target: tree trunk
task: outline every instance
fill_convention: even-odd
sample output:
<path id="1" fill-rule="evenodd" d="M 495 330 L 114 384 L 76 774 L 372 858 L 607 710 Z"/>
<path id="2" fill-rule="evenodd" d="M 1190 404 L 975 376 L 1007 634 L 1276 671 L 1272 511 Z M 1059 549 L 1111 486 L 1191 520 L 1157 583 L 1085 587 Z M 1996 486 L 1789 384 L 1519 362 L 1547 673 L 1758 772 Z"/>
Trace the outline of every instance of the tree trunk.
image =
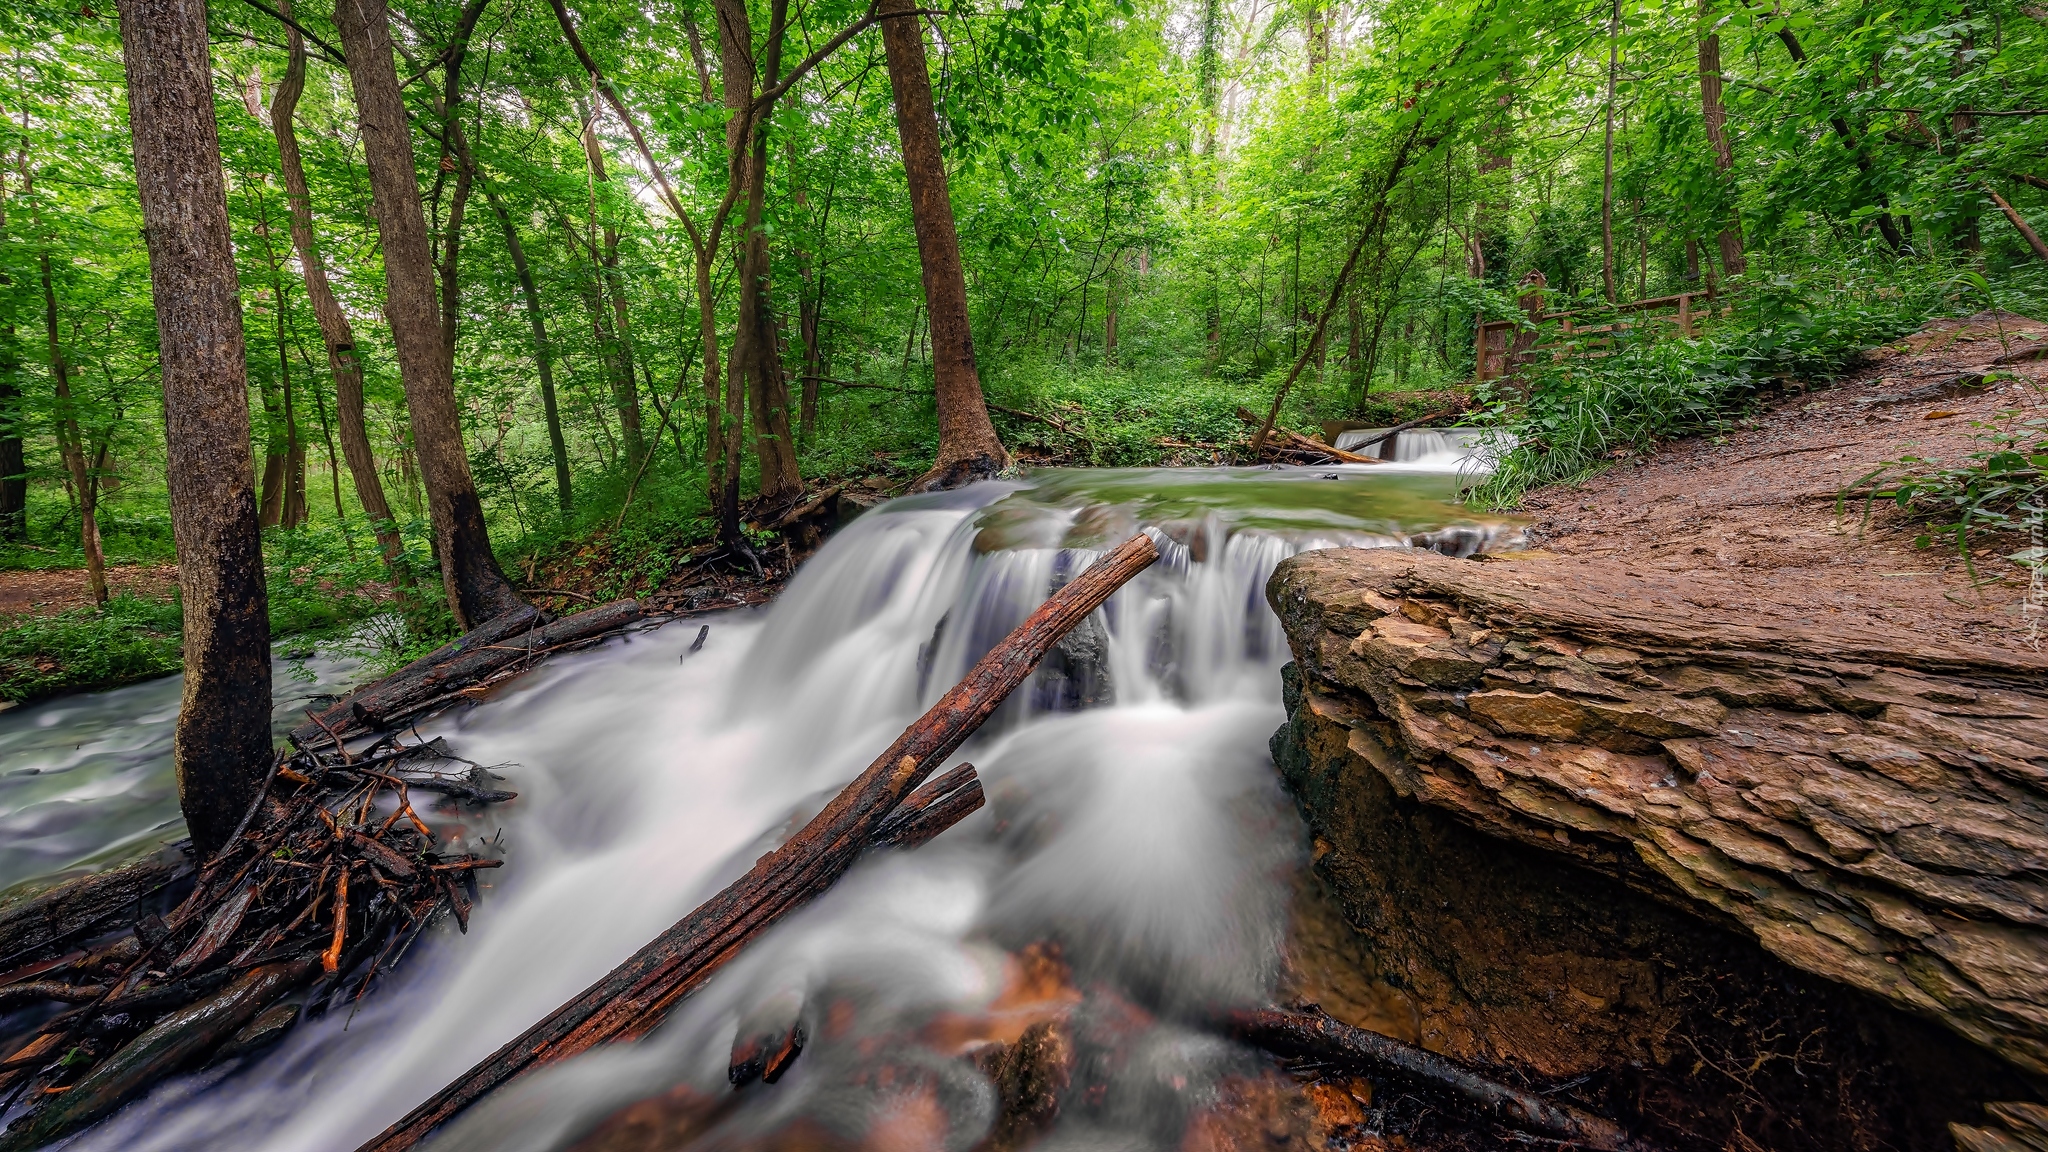
<path id="1" fill-rule="evenodd" d="M 26 540 L 26 469 L 21 430 L 21 359 L 18 338 L 12 324 L 0 332 L 0 540 L 19 542 Z"/>
<path id="2" fill-rule="evenodd" d="M 630 332 L 629 314 L 618 266 L 619 234 L 607 200 L 601 232 L 602 255 L 592 254 L 599 264 L 604 295 L 609 297 L 611 316 L 597 316 L 599 335 L 622 431 L 628 474 L 636 472 L 646 453 Z M 579 103 L 582 122 L 581 142 L 592 183 L 590 202 L 593 216 L 598 208 L 597 185 L 609 185 L 608 175 L 595 130 L 596 110 Z"/>
<path id="3" fill-rule="evenodd" d="M 753 424 L 762 500 L 773 506 L 801 496 L 802 484 L 790 428 L 787 387 L 781 373 L 770 314 L 768 239 L 762 230 L 768 150 L 766 124 L 756 124 L 750 144 L 736 137 L 744 110 L 754 98 L 756 72 L 750 25 L 743 0 L 717 0 L 721 60 L 726 104 L 735 112 L 728 124 L 728 155 L 746 157 L 740 177 L 744 182 L 742 271 L 736 333 L 727 372 L 728 388 L 744 387 Z M 771 10 L 771 26 L 763 54 L 760 85 L 764 89 L 778 82 L 786 6 L 779 2 Z"/>
<path id="4" fill-rule="evenodd" d="M 57 406 L 56 433 L 60 454 L 75 493 L 80 514 L 82 549 L 86 559 L 89 594 L 95 607 L 103 606 L 108 598 L 103 554 L 96 519 L 98 485 L 87 460 L 87 451 L 70 386 L 68 366 L 62 352 L 52 274 L 48 252 L 39 255 L 49 364 Z"/>
<path id="5" fill-rule="evenodd" d="M 223 847 L 262 786 L 271 762 L 269 621 L 253 480 L 243 334 L 233 248 L 220 161 L 205 5 L 199 0 L 120 0 L 119 9 L 137 184 L 143 214 L 158 328 L 167 444 L 167 471 L 183 613 L 184 684 L 175 737 L 175 761 L 183 812 L 201 860 Z"/>
<path id="6" fill-rule="evenodd" d="M 536 365 L 555 474 L 560 512 L 566 522 L 573 508 L 569 462 L 560 419 L 552 367 L 552 354 L 537 286 L 516 229 L 506 209 L 486 179 L 484 186 L 485 197 L 500 225 L 522 294 L 533 335 Z"/>
<path id="7" fill-rule="evenodd" d="M 1362 402 L 1369 392 L 1369 382 L 1365 374 L 1365 365 L 1363 355 L 1363 314 L 1359 288 L 1353 288 L 1347 295 L 1347 332 L 1346 365 L 1350 391 L 1354 404 Z"/>
<path id="8" fill-rule="evenodd" d="M 1010 465 L 1010 458 L 992 424 L 984 402 L 973 350 L 964 279 L 927 66 L 923 32 L 912 0 L 881 0 L 882 31 L 921 262 L 924 295 L 930 321 L 934 382 L 939 419 L 940 449 L 933 467 L 912 486 L 919 490 L 953 487 L 994 476 Z"/>
<path id="9" fill-rule="evenodd" d="M 1705 131 L 1713 151 L 1714 164 L 1725 194 L 1733 196 L 1732 148 L 1727 135 L 1725 110 L 1722 100 L 1723 83 L 1718 35 L 1705 30 L 1711 17 L 1711 0 L 1700 0 L 1701 35 L 1697 45 L 1703 117 Z M 1742 275 L 1746 270 L 1746 258 L 1739 214 L 1732 202 L 1717 237 L 1722 266 L 1728 275 Z"/>
<path id="10" fill-rule="evenodd" d="M 1330 53 L 1330 25 L 1332 13 L 1326 4 L 1312 0 L 1304 12 L 1304 34 L 1308 75 L 1315 76 L 1327 61 Z"/>
<path id="11" fill-rule="evenodd" d="M 1981 253 L 1982 247 L 1979 223 L 1979 200 L 1971 196 L 1963 201 L 1953 229 L 1958 247 L 1970 253 Z M 1968 111 L 1958 111 L 1951 115 L 1951 129 L 1958 156 L 1977 142 L 1979 134 L 1976 117 Z M 1974 47 L 1973 37 L 1965 36 L 1960 42 L 1952 66 L 1952 75 L 1959 80 L 1966 70 L 1965 57 Z"/>
<path id="12" fill-rule="evenodd" d="M 1614 161 L 1614 116 L 1619 57 L 1620 0 L 1612 0 L 1609 25 L 1609 64 L 1607 72 L 1604 118 L 1603 179 L 1601 207 L 1602 223 L 1603 283 L 1607 303 L 1611 306 L 1618 302 L 1615 264 L 1613 222 Z"/>
<path id="13" fill-rule="evenodd" d="M 265 454 L 259 487 L 259 525 L 265 528 L 276 526 L 281 520 L 286 460 L 286 446 L 278 392 L 275 381 L 266 378 L 259 383 L 258 392 L 264 411 Z"/>
<path id="14" fill-rule="evenodd" d="M 1852 156 L 1852 160 L 1866 182 L 1873 177 L 1874 167 L 1859 139 L 1843 114 L 1836 112 L 1829 119 L 1829 126 Z M 1873 192 L 1872 200 L 1880 210 L 1875 218 L 1880 235 L 1895 252 L 1902 250 L 1906 241 L 1889 209 L 1889 198 L 1881 191 Z M 1803 71 L 1808 61 L 1806 53 L 1789 25 L 1781 20 L 1776 22 L 1776 34 L 1784 45 L 1797 68 Z M 1724 268 L 1731 276 L 1735 270 Z"/>
<path id="15" fill-rule="evenodd" d="M 498 568 L 464 449 L 452 378 L 435 303 L 434 263 L 414 168 L 405 110 L 396 74 L 384 0 L 350 0 L 336 5 L 335 19 L 349 63 L 384 260 L 390 321 L 447 596 L 459 627 L 466 629 L 524 603 Z"/>
<path id="16" fill-rule="evenodd" d="M 277 142 L 290 212 L 292 240 L 300 262 L 310 304 L 320 329 L 336 391 L 336 413 L 342 453 L 347 462 L 358 500 L 369 518 L 393 584 L 407 594 L 413 587 L 413 577 L 386 497 L 366 430 L 362 371 L 350 322 L 329 285 L 314 237 L 307 182 L 295 133 L 295 109 L 304 87 L 306 51 L 297 28 L 289 24 L 285 28 L 290 54 L 285 74 L 272 98 L 270 123 Z M 280 11 L 289 19 L 292 15 L 292 0 L 278 0 Z"/>

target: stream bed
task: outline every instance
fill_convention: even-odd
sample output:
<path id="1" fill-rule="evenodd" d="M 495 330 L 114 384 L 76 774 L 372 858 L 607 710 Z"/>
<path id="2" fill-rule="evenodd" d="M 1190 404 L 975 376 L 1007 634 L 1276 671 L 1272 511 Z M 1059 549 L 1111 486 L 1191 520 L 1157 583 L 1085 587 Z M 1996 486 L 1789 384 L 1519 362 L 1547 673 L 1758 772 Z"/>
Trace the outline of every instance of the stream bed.
<path id="1" fill-rule="evenodd" d="M 736 1036 L 800 1025 L 808 1045 L 778 1084 L 750 1086 L 714 1119 L 719 1143 L 802 1131 L 826 1146 L 874 1144 L 965 1152 L 995 1120 L 996 1090 L 963 1052 L 1016 1035 L 1021 957 L 1058 955 L 1061 987 L 1030 994 L 1071 1002 L 1103 1049 L 1098 1080 L 1047 1139 L 1096 1147 L 1171 1148 L 1214 1086 L 1259 1058 L 1197 1026 L 1202 1012 L 1272 995 L 1294 872 L 1306 858 L 1306 833 L 1270 762 L 1287 643 L 1262 594 L 1275 563 L 1305 548 L 1417 544 L 1456 555 L 1516 546 L 1519 529 L 1452 505 L 1456 476 L 1411 465 L 1381 473 L 1369 468 L 1060 471 L 886 503 L 840 530 L 768 610 L 696 617 L 555 660 L 481 703 L 418 726 L 501 775 L 519 799 L 477 813 L 446 804 L 429 818 L 444 837 L 482 842 L 508 862 L 489 876 L 465 937 L 437 928 L 369 996 L 300 1025 L 278 1048 L 169 1082 L 65 1146 L 93 1150 L 261 1149 L 347 1152 L 590 983 L 741 872 L 813 812 L 1062 581 L 1134 530 L 1153 531 L 1164 557 L 1086 624 L 954 759 L 978 765 L 989 805 L 924 849 L 869 857 L 824 897 L 762 936 L 643 1043 L 600 1051 L 522 1079 L 439 1134 L 436 1149 L 567 1148 L 620 1107 L 664 1093 L 720 1097 Z M 0 883 L 80 865 L 178 830 L 168 755 L 176 679 L 0 715 Z M 313 684 L 279 677 L 277 716 L 288 727 L 307 699 L 362 673 L 346 661 L 312 660 Z"/>

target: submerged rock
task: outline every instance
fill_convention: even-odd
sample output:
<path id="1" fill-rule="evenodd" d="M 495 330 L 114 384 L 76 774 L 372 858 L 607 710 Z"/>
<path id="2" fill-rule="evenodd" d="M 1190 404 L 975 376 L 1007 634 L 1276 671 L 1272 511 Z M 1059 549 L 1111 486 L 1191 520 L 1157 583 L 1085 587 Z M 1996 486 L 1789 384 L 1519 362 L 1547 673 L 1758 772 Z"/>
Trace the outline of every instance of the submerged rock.
<path id="1" fill-rule="evenodd" d="M 1708 619 L 1680 605 L 1647 605 L 1599 584 L 1596 571 L 1574 565 L 1570 587 L 1545 585 L 1531 563 L 1470 563 L 1403 549 L 1305 553 L 1282 564 L 1267 590 L 1296 654 L 1274 755 L 1315 831 L 1318 868 L 1361 940 L 1365 958 L 1325 964 L 1330 1001 L 1372 1006 L 1428 1048 L 1542 1079 L 1584 1078 L 1582 1092 L 1682 1147 L 1944 1147 L 1950 1122 L 1979 1122 L 1981 1102 L 2039 1095 L 2048 1056 L 2048 659 L 1994 649 L 1918 646 L 1852 627 Z"/>

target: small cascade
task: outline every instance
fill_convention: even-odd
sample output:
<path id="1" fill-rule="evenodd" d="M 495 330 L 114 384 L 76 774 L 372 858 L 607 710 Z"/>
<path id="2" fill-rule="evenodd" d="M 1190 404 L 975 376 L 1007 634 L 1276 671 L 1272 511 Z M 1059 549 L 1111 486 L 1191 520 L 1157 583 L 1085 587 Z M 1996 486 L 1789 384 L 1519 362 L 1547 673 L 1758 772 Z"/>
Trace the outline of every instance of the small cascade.
<path id="1" fill-rule="evenodd" d="M 1379 440 L 1388 429 L 1351 429 L 1339 434 L 1334 447 L 1348 451 L 1377 440 L 1368 454 L 1396 463 L 1410 465 L 1426 471 L 1452 471 L 1469 475 L 1490 473 L 1491 463 L 1512 442 L 1504 432 L 1485 428 L 1412 428 L 1395 433 L 1390 440 Z"/>
<path id="2" fill-rule="evenodd" d="M 1066 639 L 958 757 L 978 766 L 989 806 L 920 851 L 873 857 L 722 970 L 649 1039 L 542 1070 L 494 1096 L 438 1138 L 442 1152 L 563 1149 L 618 1107 L 668 1092 L 725 1098 L 732 1049 L 770 1017 L 810 1038 L 786 1077 L 734 1098 L 717 1131 L 740 1141 L 800 1127 L 852 1145 L 907 1107 L 923 1118 L 910 1148 L 963 1152 L 988 1129 L 995 1100 L 989 1075 L 962 1054 L 1004 1033 L 1023 959 L 1055 948 L 1067 977 L 1052 994 L 1078 1040 L 1115 1055 L 1101 1084 L 1050 1139 L 1171 1147 L 1212 1085 L 1258 1066 L 1255 1056 L 1196 1025 L 1200 1012 L 1271 996 L 1291 880 L 1307 846 L 1269 760 L 1287 642 L 1263 595 L 1274 565 L 1304 548 L 1417 544 L 1460 555 L 1516 544 L 1514 523 L 1476 519 L 1443 501 L 1445 478 L 1311 469 L 1060 472 L 886 503 L 839 531 L 767 612 L 711 616 L 708 643 L 693 648 L 699 619 L 556 660 L 490 701 L 419 726 L 500 772 L 521 799 L 491 811 L 508 866 L 494 873 L 464 937 L 433 933 L 360 1005 L 332 1005 L 247 1066 L 217 1065 L 155 1092 L 70 1145 L 81 1150 L 259 1149 L 346 1152 L 603 973 L 724 884 L 806 818 L 1060 584 L 1134 531 L 1153 534 L 1163 558 Z M 463 835 L 454 811 L 428 817 Z"/>

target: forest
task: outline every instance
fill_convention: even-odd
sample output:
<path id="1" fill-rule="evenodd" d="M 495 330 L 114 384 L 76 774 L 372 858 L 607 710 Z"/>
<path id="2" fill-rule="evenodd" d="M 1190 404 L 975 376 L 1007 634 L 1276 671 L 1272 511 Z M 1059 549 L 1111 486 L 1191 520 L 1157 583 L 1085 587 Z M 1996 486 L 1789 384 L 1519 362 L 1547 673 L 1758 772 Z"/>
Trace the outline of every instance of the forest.
<path id="1" fill-rule="evenodd" d="M 377 633 L 391 663 L 440 642 L 477 610 L 431 591 L 441 552 L 429 506 L 435 468 L 465 467 L 477 501 L 468 543 L 522 589 L 566 588 L 587 601 L 650 590 L 718 547 L 740 567 L 780 564 L 775 521 L 830 485 L 942 485 L 1019 464 L 1147 465 L 1251 460 L 1241 406 L 1303 431 L 1333 419 L 1389 423 L 1442 410 L 1518 431 L 1521 444 L 1471 499 L 1511 507 L 1523 491 L 1739 418 L 1762 391 L 1828 375 L 1935 314 L 2038 309 L 2048 291 L 2048 12 L 2030 2 L 1407 0 L 976 0 L 930 9 L 843 0 L 619 4 L 398 0 L 382 33 L 276 0 L 219 0 L 206 10 L 212 93 L 233 249 L 271 634 L 333 635 L 402 602 L 405 622 Z M 130 132 L 119 13 L 87 3 L 8 5 L 0 133 L 0 561 L 12 570 L 88 569 L 92 604 L 0 633 L 10 699 L 175 668 L 178 607 L 106 577 L 174 557 L 159 335 Z M 1623 340 L 1591 369 L 1482 380 L 1480 324 L 1570 313 L 1582 327 L 1682 293 L 1704 319 L 1691 339 Z M 377 166 L 407 160 L 421 218 L 402 271 L 379 227 L 399 206 Z M 391 91 L 366 92 L 356 37 L 391 59 Z M 454 406 L 418 411 L 421 379 L 450 379 Z M 937 228 L 953 236 L 951 264 L 920 251 Z M 449 434 L 455 457 L 420 450 Z"/>

